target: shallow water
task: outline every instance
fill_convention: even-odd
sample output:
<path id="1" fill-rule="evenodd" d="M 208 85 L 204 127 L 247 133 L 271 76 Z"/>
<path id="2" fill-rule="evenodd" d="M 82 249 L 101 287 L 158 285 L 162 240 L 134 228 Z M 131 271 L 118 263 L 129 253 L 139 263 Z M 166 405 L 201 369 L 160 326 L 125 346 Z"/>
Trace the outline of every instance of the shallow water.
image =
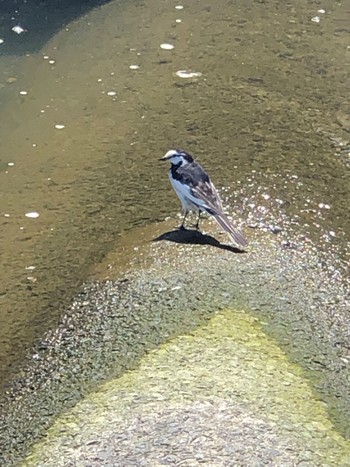
<path id="1" fill-rule="evenodd" d="M 349 259 L 350 197 L 348 140 L 350 127 L 348 100 L 349 86 L 348 65 L 350 54 L 348 36 L 349 5 L 324 2 L 325 13 L 317 13 L 318 4 L 302 1 L 295 5 L 278 2 L 219 1 L 211 5 L 195 0 L 178 11 L 172 1 L 158 2 L 154 0 L 146 3 L 112 2 L 68 25 L 38 51 L 22 57 L 7 56 L 2 65 L 0 156 L 1 183 L 0 230 L 1 265 L 0 270 L 1 329 L 0 344 L 3 382 L 15 368 L 26 348 L 56 322 L 73 293 L 88 275 L 92 265 L 101 259 L 117 236 L 137 225 L 146 224 L 176 211 L 178 205 L 169 187 L 164 166 L 159 166 L 156 159 L 170 147 L 181 146 L 195 153 L 211 174 L 217 186 L 227 186 L 230 206 L 244 218 L 248 217 L 250 204 L 261 204 L 263 194 L 283 202 L 283 214 L 288 217 L 291 231 L 304 231 L 318 244 L 337 245 L 337 255 Z M 176 71 L 183 69 L 203 73 L 199 78 L 185 79 L 175 76 Z M 173 43 L 174 50 L 161 50 L 160 43 Z M 31 210 L 40 213 L 37 219 L 24 217 Z M 274 202 L 270 208 L 278 212 L 282 203 Z M 319 15 L 319 23 L 310 20 Z"/>

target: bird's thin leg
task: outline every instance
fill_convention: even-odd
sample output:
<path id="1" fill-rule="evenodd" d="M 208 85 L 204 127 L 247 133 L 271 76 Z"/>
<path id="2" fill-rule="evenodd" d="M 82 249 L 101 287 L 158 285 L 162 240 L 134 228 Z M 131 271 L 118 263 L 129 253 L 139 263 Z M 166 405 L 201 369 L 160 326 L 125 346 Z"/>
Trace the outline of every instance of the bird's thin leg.
<path id="1" fill-rule="evenodd" d="M 195 225 L 196 230 L 199 230 L 199 225 L 201 218 L 201 212 L 203 211 L 199 210 L 198 213 L 198 217 L 197 221 Z"/>
<path id="2" fill-rule="evenodd" d="M 185 228 L 184 224 L 187 216 L 189 212 L 186 208 L 184 211 L 184 216 L 181 224 L 179 228 L 181 230 L 185 230 Z"/>

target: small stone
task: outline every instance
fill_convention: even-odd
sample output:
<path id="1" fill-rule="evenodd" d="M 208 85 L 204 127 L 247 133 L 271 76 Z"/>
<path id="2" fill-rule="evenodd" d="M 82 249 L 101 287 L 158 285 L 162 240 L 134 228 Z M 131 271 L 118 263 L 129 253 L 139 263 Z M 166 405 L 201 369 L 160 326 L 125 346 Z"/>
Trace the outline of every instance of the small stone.
<path id="1" fill-rule="evenodd" d="M 37 212 L 36 212 L 32 211 L 34 212 L 29 212 L 25 214 L 26 217 L 31 218 L 37 218 L 39 217 L 39 213 Z"/>
<path id="2" fill-rule="evenodd" d="M 282 229 L 280 227 L 273 225 L 269 225 L 269 230 L 274 234 L 276 234 L 281 233 Z"/>
<path id="3" fill-rule="evenodd" d="M 19 34 L 23 33 L 24 31 L 25 33 L 25 29 L 24 29 L 19 25 L 15 25 L 17 26 L 14 26 L 11 30 L 16 33 Z"/>
<path id="4" fill-rule="evenodd" d="M 193 72 L 186 70 L 179 70 L 174 74 L 177 76 L 184 79 L 193 78 L 199 77 L 202 76 L 202 73 L 198 72 Z"/>
<path id="5" fill-rule="evenodd" d="M 174 49 L 174 45 L 167 43 L 162 43 L 161 45 L 160 43 L 160 48 L 161 48 L 165 50 L 170 50 Z"/>

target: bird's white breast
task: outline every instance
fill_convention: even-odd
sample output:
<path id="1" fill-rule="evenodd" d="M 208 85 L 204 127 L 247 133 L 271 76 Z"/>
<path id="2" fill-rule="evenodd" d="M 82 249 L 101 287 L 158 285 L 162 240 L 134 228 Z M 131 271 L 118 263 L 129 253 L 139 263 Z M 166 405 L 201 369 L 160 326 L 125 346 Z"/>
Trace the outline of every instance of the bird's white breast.
<path id="1" fill-rule="evenodd" d="M 206 210 L 207 207 L 204 201 L 194 196 L 188 186 L 175 179 L 173 179 L 170 170 L 169 174 L 169 178 L 174 190 L 182 203 L 183 209 L 189 210 L 197 212 L 200 210 Z"/>
<path id="2" fill-rule="evenodd" d="M 171 173 L 170 171 L 169 173 L 169 178 L 173 188 L 180 200 L 182 204 L 183 209 L 186 210 L 198 211 L 197 207 L 188 200 L 191 195 L 189 187 L 183 184 L 177 180 L 172 178 Z"/>

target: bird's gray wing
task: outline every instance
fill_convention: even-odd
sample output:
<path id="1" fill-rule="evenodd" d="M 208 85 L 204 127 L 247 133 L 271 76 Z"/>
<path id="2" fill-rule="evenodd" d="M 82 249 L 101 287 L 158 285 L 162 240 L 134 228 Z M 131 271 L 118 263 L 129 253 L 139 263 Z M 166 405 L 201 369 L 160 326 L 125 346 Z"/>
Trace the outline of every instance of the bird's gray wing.
<path id="1" fill-rule="evenodd" d="M 218 213 L 223 210 L 220 197 L 209 177 L 200 164 L 194 162 L 172 171 L 172 176 L 181 183 L 187 186 L 189 190 L 187 197 L 188 201 L 196 205 L 203 210 L 208 210 L 210 214 Z"/>
<path id="2" fill-rule="evenodd" d="M 202 202 L 200 203 L 207 207 L 208 212 L 213 215 L 217 215 L 223 212 L 223 208 L 221 200 L 219 195 L 213 183 L 209 180 L 202 182 L 197 183 L 196 185 L 191 187 L 191 193 L 195 199 L 196 198 Z"/>
<path id="3" fill-rule="evenodd" d="M 195 199 L 200 200 L 200 204 L 197 200 L 197 205 L 203 207 L 201 208 L 213 216 L 216 221 L 221 227 L 224 230 L 229 234 L 233 241 L 242 247 L 245 248 L 248 242 L 244 235 L 233 226 L 231 222 L 225 214 L 223 210 L 222 203 L 219 195 L 212 182 L 210 180 L 205 182 L 199 182 L 196 186 L 191 188 L 191 194 Z"/>

